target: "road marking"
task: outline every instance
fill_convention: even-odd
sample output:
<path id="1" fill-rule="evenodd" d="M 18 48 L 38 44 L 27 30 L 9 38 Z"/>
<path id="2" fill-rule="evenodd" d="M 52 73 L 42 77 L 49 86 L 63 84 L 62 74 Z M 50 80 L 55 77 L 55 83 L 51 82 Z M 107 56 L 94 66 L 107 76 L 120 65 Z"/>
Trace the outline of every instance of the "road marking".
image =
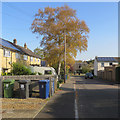
<path id="1" fill-rule="evenodd" d="M 74 85 L 75 97 L 74 105 L 75 109 L 74 107 L 75 111 L 75 118 L 76 120 L 79 119 L 78 112 L 77 99 L 77 92 L 75 87 L 75 83 Z"/>

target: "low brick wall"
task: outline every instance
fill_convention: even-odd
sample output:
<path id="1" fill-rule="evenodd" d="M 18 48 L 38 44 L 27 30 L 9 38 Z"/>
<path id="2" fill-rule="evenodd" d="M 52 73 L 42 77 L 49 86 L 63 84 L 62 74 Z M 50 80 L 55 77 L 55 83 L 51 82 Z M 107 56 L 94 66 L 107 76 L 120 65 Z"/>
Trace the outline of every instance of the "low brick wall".
<path id="1" fill-rule="evenodd" d="M 51 77 L 56 77 L 53 75 L 20 75 L 18 76 L 2 76 L 0 77 L 3 81 L 5 79 L 9 79 L 22 80 L 33 80 L 31 81 L 35 80 L 38 80 L 47 79 Z"/>

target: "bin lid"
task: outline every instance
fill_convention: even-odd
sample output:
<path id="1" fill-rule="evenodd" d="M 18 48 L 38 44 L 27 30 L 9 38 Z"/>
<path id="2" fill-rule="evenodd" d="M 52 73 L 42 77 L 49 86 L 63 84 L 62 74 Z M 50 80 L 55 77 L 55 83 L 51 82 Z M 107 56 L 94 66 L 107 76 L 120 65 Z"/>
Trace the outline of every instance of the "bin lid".
<path id="1" fill-rule="evenodd" d="M 45 82 L 46 83 L 50 81 L 48 80 L 39 80 L 39 82 Z"/>
<path id="2" fill-rule="evenodd" d="M 16 81 L 13 79 L 6 79 L 2 81 L 5 83 L 14 83 Z"/>
<path id="3" fill-rule="evenodd" d="M 29 80 L 20 80 L 17 82 L 22 83 L 27 83 L 31 81 Z"/>

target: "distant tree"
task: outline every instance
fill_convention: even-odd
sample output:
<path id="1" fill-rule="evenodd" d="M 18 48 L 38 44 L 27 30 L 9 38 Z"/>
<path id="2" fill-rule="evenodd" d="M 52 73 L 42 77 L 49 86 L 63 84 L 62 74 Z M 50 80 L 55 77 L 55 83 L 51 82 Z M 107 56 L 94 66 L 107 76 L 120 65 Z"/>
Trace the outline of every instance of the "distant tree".
<path id="1" fill-rule="evenodd" d="M 94 64 L 94 60 L 89 60 L 85 62 L 89 63 L 87 64 Z"/>
<path id="2" fill-rule="evenodd" d="M 44 59 L 44 50 L 37 47 L 38 48 L 34 49 L 34 53 L 39 56 L 42 58 L 40 59 Z"/>
<path id="3" fill-rule="evenodd" d="M 43 36 L 43 37 L 40 43 L 41 46 L 44 47 L 45 53 L 45 58 L 49 64 L 50 65 L 52 65 L 58 63 L 58 76 L 60 73 L 61 63 L 62 63 L 64 56 L 64 39 L 66 34 L 66 48 L 67 54 L 66 52 L 67 58 L 67 63 L 73 63 L 75 57 L 76 57 L 78 49 L 81 52 L 87 50 L 87 41 L 88 37 L 89 29 L 86 24 L 85 21 L 80 21 L 76 16 L 76 11 L 65 5 L 66 6 L 53 8 L 47 7 L 44 9 L 39 9 L 37 14 L 35 16 L 35 20 L 34 18 L 33 22 L 31 26 L 31 29 L 33 33 L 37 33 Z"/>
<path id="4" fill-rule="evenodd" d="M 86 73 L 91 71 L 90 67 L 88 66 L 82 66 L 82 73 Z"/>

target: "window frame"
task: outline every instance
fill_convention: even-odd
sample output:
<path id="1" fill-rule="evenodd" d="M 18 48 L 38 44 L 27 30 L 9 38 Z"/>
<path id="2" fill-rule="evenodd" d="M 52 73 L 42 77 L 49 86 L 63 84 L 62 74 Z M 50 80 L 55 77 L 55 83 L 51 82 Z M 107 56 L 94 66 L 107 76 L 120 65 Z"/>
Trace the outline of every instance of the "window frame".
<path id="1" fill-rule="evenodd" d="M 30 57 L 30 61 L 33 62 L 33 57 Z"/>
<path id="2" fill-rule="evenodd" d="M 28 61 L 26 60 L 28 60 L 28 56 L 26 55 L 23 56 L 24 60 Z"/>
<path id="3" fill-rule="evenodd" d="M 102 62 L 101 65 L 101 67 L 104 67 L 104 62 Z"/>
<path id="4" fill-rule="evenodd" d="M 35 63 L 36 62 L 36 58 L 34 58 Z"/>
<path id="5" fill-rule="evenodd" d="M 16 59 L 20 59 L 20 54 L 16 52 L 15 54 L 16 58 Z"/>
<path id="6" fill-rule="evenodd" d="M 3 52 L 4 57 L 11 57 L 11 51 L 7 49 L 4 49 Z"/>

